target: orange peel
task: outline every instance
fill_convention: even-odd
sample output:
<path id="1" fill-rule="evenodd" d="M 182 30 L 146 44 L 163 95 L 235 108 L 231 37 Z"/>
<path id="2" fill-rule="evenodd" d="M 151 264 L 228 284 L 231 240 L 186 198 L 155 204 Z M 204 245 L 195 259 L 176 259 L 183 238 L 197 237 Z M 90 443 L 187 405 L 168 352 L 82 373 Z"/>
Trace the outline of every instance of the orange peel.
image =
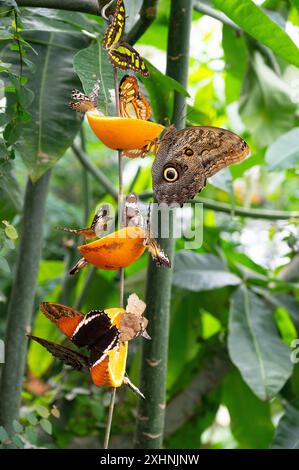
<path id="1" fill-rule="evenodd" d="M 88 121 L 93 131 L 100 140 L 108 147 L 114 150 L 132 150 L 142 148 L 152 142 L 161 134 L 164 129 L 162 125 L 153 122 L 135 118 L 125 118 L 119 117 L 103 116 L 97 112 L 89 111 L 86 114 Z"/>
<path id="2" fill-rule="evenodd" d="M 79 246 L 78 249 L 84 257 L 86 261 L 101 269 L 110 270 L 117 270 L 128 266 L 135 262 L 143 253 L 146 247 L 144 243 L 145 237 L 145 231 L 140 227 L 132 226 L 121 229 L 93 242 Z"/>
<path id="3" fill-rule="evenodd" d="M 96 386 L 100 386 L 104 385 L 114 387 L 116 388 L 121 386 L 124 381 L 125 372 L 128 347 L 128 341 L 120 344 L 116 347 L 108 352 L 108 357 L 96 366 L 92 368 L 90 372 L 93 381 Z M 122 316 L 125 312 L 125 310 L 121 308 L 113 308 L 107 309 L 105 311 L 111 320 L 111 323 L 119 328 Z"/>

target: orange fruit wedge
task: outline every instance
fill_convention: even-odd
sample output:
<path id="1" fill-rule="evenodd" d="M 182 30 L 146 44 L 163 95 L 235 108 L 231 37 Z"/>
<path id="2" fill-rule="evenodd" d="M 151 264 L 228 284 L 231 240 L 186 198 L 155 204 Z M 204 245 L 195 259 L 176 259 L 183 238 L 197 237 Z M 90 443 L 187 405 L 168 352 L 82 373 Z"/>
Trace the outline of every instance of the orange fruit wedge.
<path id="1" fill-rule="evenodd" d="M 92 129 L 98 138 L 108 147 L 115 150 L 132 150 L 142 148 L 157 138 L 165 128 L 162 125 L 152 122 L 140 119 L 132 118 L 113 117 L 109 116 L 103 116 L 93 111 L 90 111 L 85 114 Z"/>
<path id="2" fill-rule="evenodd" d="M 117 270 L 123 267 L 127 267 L 137 260 L 143 253 L 145 249 L 144 243 L 145 233 L 142 228 L 133 226 L 134 227 L 126 227 L 116 232 L 114 232 L 102 238 L 90 243 L 79 246 L 78 249 L 87 261 L 98 268 L 108 270 Z"/>
<path id="3" fill-rule="evenodd" d="M 125 372 L 128 347 L 128 342 L 121 343 L 112 350 L 108 352 L 108 357 L 99 364 L 90 370 L 91 376 L 93 381 L 96 386 L 100 386 L 104 385 L 119 388 L 123 383 Z M 112 324 L 119 327 L 122 315 L 125 313 L 125 310 L 120 308 L 113 308 L 107 309 L 105 311 L 111 320 Z"/>

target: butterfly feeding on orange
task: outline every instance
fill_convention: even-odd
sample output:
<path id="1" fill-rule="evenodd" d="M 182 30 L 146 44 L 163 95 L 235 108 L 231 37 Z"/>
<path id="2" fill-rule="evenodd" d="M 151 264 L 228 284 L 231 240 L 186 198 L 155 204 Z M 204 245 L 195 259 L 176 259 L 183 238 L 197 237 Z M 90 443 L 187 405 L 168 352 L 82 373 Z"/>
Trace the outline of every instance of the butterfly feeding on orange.
<path id="1" fill-rule="evenodd" d="M 138 81 L 135 77 L 129 75 L 125 75 L 120 82 L 119 91 L 119 101 L 121 118 L 132 118 L 144 120 L 149 120 L 152 114 L 150 105 L 145 97 L 139 88 Z M 143 147 L 138 149 L 124 151 L 124 155 L 130 158 L 145 157 L 153 145 L 153 142 L 150 142 Z"/>

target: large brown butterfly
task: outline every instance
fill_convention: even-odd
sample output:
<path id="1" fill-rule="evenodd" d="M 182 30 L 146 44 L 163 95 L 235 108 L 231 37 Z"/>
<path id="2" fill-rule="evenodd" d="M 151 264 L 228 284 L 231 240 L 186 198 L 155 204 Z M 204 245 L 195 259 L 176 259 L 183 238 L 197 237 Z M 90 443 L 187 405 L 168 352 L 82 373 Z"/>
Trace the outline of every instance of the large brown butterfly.
<path id="1" fill-rule="evenodd" d="M 249 155 L 250 150 L 246 142 L 237 135 L 224 129 L 206 126 L 197 126 L 184 129 L 177 131 L 172 125 L 160 141 L 152 169 L 154 196 L 159 203 L 176 204 L 182 205 L 187 201 L 192 198 L 205 187 L 208 178 L 229 165 L 239 162 Z"/>
<path id="2" fill-rule="evenodd" d="M 87 95 L 77 89 L 73 89 L 71 94 L 72 100 L 69 105 L 72 109 L 78 112 L 84 113 L 88 111 L 97 111 L 97 103 L 99 92 L 100 86 L 100 82 L 98 79 L 95 84 L 91 93 Z"/>
<path id="3" fill-rule="evenodd" d="M 81 229 L 76 229 L 62 228 L 60 229 L 78 235 L 83 236 L 87 239 L 93 239 L 102 236 L 103 232 L 107 230 L 108 222 L 112 219 L 109 216 L 109 206 L 103 204 L 96 213 L 94 217 L 90 227 L 85 228 Z"/>
<path id="4" fill-rule="evenodd" d="M 123 37 L 125 29 L 125 21 L 126 17 L 124 4 L 123 0 L 118 0 L 114 14 L 111 19 L 102 43 L 103 47 L 108 50 L 109 58 L 113 65 L 125 70 L 130 69 L 140 73 L 144 76 L 150 76 L 145 63 L 145 62 L 134 48 L 124 41 Z"/>

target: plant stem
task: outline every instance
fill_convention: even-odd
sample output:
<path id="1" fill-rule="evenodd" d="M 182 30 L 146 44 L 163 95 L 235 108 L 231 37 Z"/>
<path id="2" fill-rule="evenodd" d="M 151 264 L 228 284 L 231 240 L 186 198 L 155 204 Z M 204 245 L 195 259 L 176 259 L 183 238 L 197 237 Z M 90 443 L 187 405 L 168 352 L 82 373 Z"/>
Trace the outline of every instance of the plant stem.
<path id="1" fill-rule="evenodd" d="M 145 396 L 145 400 L 139 400 L 135 447 L 145 449 L 161 447 L 163 440 L 166 400 L 166 379 L 168 348 L 169 322 L 171 295 L 172 269 L 159 268 L 150 260 L 148 270 L 146 293 L 147 315 L 149 321 L 148 331 L 152 341 L 144 341 L 143 345 L 142 354 L 140 387 Z M 189 61 L 189 43 L 192 14 L 192 0 L 172 0 L 171 5 L 167 57 L 167 75 L 175 79 L 187 88 Z M 184 127 L 185 99 L 183 95 L 175 93 L 173 122 L 178 129 Z M 172 261 L 174 252 L 174 241 L 171 235 L 168 239 L 162 238 L 158 240 L 162 248 Z"/>
<path id="2" fill-rule="evenodd" d="M 73 1 L 67 0 L 17 0 L 18 6 L 23 7 L 21 6 L 31 7 L 50 8 L 67 10 L 93 14 L 96 15 L 100 15 L 102 7 L 107 3 L 107 0 L 72 0 Z"/>
<path id="3" fill-rule="evenodd" d="M 197 197 L 194 199 L 187 202 L 191 204 L 198 203 L 202 203 L 206 208 L 211 209 L 217 212 L 222 212 L 244 217 L 256 219 L 281 220 L 286 220 L 294 218 L 299 218 L 299 211 L 268 210 L 264 209 L 246 208 L 238 206 L 232 206 L 231 204 L 220 202 L 210 199 L 203 197 Z M 153 194 L 151 191 L 145 191 L 139 195 L 141 199 L 148 199 L 152 198 Z"/>
<path id="4" fill-rule="evenodd" d="M 118 149 L 118 171 L 119 175 L 118 196 L 118 204 L 119 222 L 121 228 L 123 225 L 123 202 L 124 198 L 123 189 L 123 166 L 122 151 Z M 112 423 L 115 401 L 116 392 L 116 388 L 111 388 L 111 396 L 108 417 L 106 428 L 105 438 L 104 443 L 104 449 L 108 449 Z M 119 307 L 123 309 L 124 299 L 124 268 L 119 269 Z M 118 68 L 114 67 L 114 87 L 115 95 L 116 115 L 120 117 L 119 96 L 119 90 L 117 74 L 117 69 Z"/>
<path id="5" fill-rule="evenodd" d="M 104 449 L 108 449 L 112 422 L 114 409 L 116 393 L 116 388 L 112 388 L 111 391 L 111 395 L 109 409 L 108 418 L 107 422 L 105 438 L 104 443 Z"/>
<path id="6" fill-rule="evenodd" d="M 127 36 L 127 39 L 130 44 L 134 44 L 140 38 L 153 22 L 156 18 L 157 14 L 158 0 L 143 0 L 139 15 L 139 19 L 138 20 L 129 32 Z"/>
<path id="7" fill-rule="evenodd" d="M 2 372 L 0 394 L 0 422 L 9 433 L 12 429 L 12 421 L 18 416 L 21 399 L 21 393 L 25 367 L 27 342 L 26 333 L 30 328 L 33 310 L 37 277 L 41 253 L 43 219 L 50 175 L 50 170 L 35 183 L 28 179 L 25 195 L 23 210 L 23 225 L 15 274 L 7 314 L 7 326 L 5 339 L 6 351 L 6 360 Z"/>

